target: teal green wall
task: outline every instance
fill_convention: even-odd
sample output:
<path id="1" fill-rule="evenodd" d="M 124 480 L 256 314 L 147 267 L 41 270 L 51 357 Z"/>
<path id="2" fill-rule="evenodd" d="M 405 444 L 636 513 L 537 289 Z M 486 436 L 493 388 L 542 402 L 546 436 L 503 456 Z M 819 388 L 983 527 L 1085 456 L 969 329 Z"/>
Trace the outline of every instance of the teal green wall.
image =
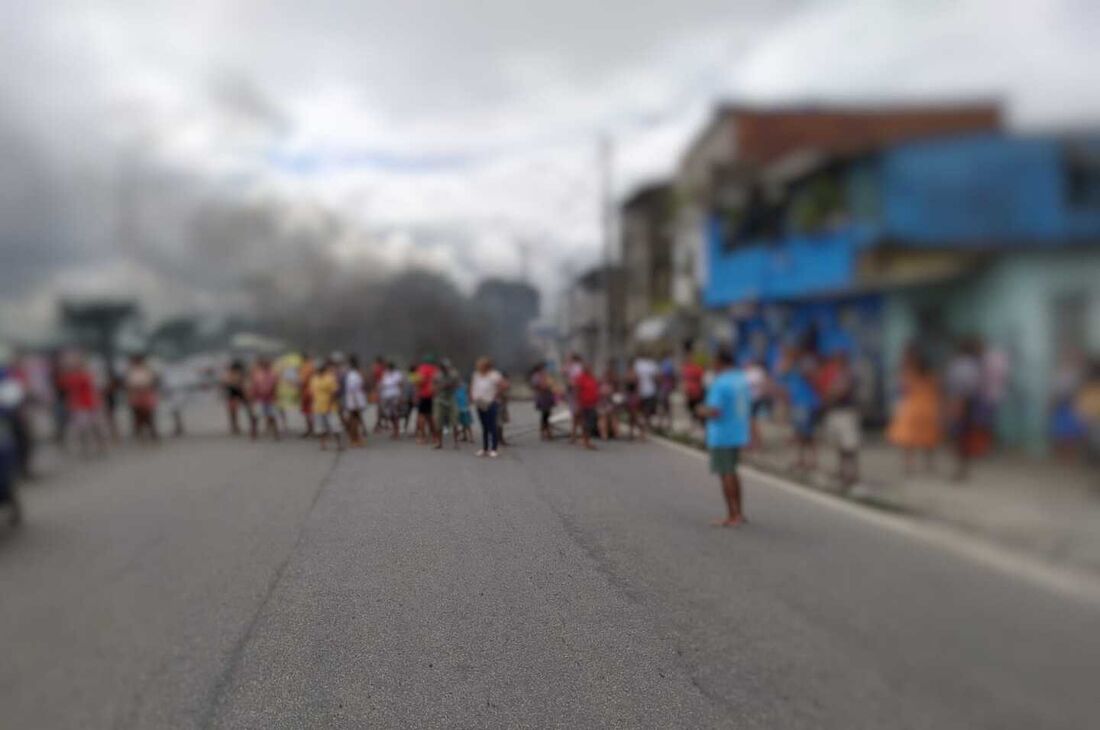
<path id="1" fill-rule="evenodd" d="M 1012 387 L 999 417 L 998 430 L 1004 440 L 1038 454 L 1045 450 L 1049 388 L 1057 357 L 1053 334 L 1053 304 L 1060 296 L 1082 292 L 1090 299 L 1083 347 L 1093 355 L 1100 355 L 1100 248 L 1094 247 L 1072 251 L 1006 254 L 977 272 L 949 284 L 904 290 L 888 295 L 884 313 L 884 339 L 888 372 L 895 373 L 905 344 L 916 336 L 918 311 L 929 306 L 941 306 L 947 335 L 980 334 L 988 343 L 1003 347 L 1010 355 L 1012 363 Z"/>

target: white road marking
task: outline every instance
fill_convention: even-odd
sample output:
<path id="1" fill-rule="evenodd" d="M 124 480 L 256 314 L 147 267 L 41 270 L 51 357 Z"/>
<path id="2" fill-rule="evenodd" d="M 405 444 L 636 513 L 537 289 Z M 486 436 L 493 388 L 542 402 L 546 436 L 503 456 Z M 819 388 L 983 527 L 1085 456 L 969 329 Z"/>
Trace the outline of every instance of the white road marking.
<path id="1" fill-rule="evenodd" d="M 1027 581 L 1057 593 L 1100 604 L 1100 579 L 1086 571 L 1052 564 L 993 542 L 970 537 L 949 527 L 900 515 L 880 511 L 840 497 L 824 493 L 748 466 L 743 466 L 739 469 L 749 479 L 828 508 L 942 548 L 1006 575 Z M 654 434 L 654 439 L 668 447 L 700 460 L 705 460 L 705 452 Z"/>

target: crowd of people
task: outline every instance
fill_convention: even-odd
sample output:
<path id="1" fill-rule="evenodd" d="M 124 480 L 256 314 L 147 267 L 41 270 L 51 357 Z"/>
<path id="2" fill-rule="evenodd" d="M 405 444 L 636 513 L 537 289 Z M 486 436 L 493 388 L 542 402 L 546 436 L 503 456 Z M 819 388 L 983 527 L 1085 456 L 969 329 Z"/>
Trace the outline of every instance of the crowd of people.
<path id="1" fill-rule="evenodd" d="M 514 381 L 484 356 L 465 374 L 447 358 L 429 355 L 404 366 L 379 355 L 367 366 L 354 355 L 335 353 L 319 359 L 300 352 L 233 360 L 219 369 L 153 367 L 142 354 L 133 355 L 117 372 L 71 349 L 47 358 L 4 358 L 0 365 L 0 501 L 12 502 L 14 519 L 19 516 L 12 480 L 32 473 L 33 443 L 30 409 L 50 412 L 56 445 L 89 458 L 105 453 L 121 436 L 118 412 L 124 405 L 134 440 L 157 443 L 165 410 L 174 434 L 184 434 L 184 409 L 192 392 L 213 387 L 221 393 L 230 433 L 277 440 L 292 435 L 316 439 L 322 449 L 364 448 L 370 435 L 410 439 L 436 449 L 474 442 L 475 419 L 481 430 L 476 455 L 495 459 L 506 445 Z M 652 431 L 702 430 L 729 506 L 724 525 L 743 521 L 737 467 L 742 451 L 764 447 L 764 422 L 786 424 L 793 448 L 792 471 L 816 470 L 821 443 L 835 451 L 839 484 L 847 490 L 859 481 L 865 389 L 848 350 L 839 349 L 824 355 L 807 342 L 786 348 L 769 369 L 763 361 L 738 361 L 723 347 L 712 356 L 687 344 L 679 359 L 666 350 L 608 362 L 601 370 L 576 353 L 568 355 L 560 368 L 538 362 L 521 382 L 538 412 L 540 438 L 547 441 L 562 437 L 584 449 L 595 450 L 597 442 L 618 439 L 645 441 Z M 956 478 L 965 478 L 972 460 L 992 448 L 995 416 L 1011 379 L 1006 358 L 976 338 L 966 338 L 938 372 L 918 346 L 909 347 L 902 361 L 885 438 L 902 451 L 905 471 L 914 471 L 919 454 L 930 470 L 936 453 L 946 446 L 954 456 Z M 1075 444 L 1095 452 L 1100 439 L 1100 362 L 1087 368 L 1059 369 L 1052 399 L 1052 441 L 1060 452 Z"/>
<path id="2" fill-rule="evenodd" d="M 410 435 L 418 442 L 442 450 L 446 435 L 454 447 L 473 440 L 471 407 L 476 412 L 482 427 L 482 446 L 477 455 L 497 458 L 500 446 L 506 444 L 504 429 L 507 423 L 510 380 L 485 357 L 478 360 L 468 381 L 450 360 L 430 355 L 402 369 L 394 360 L 379 356 L 366 368 L 355 354 L 346 356 L 338 352 L 322 359 L 293 351 L 276 359 L 260 355 L 249 366 L 242 360 L 232 360 L 220 379 L 231 433 L 243 434 L 242 417 L 246 419 L 250 438 L 265 436 L 277 440 L 291 433 L 293 416 L 300 419 L 302 438 L 317 437 L 321 449 L 365 446 L 370 433 L 388 435 L 393 441 Z M 368 424 L 370 406 L 374 406 L 374 423 Z"/>
<path id="3" fill-rule="evenodd" d="M 181 389 L 168 384 L 140 354 L 132 355 L 120 375 L 74 348 L 60 351 L 49 357 L 14 355 L 5 351 L 0 359 L 0 504 L 9 504 L 11 522 L 18 523 L 22 516 L 15 484 L 16 480 L 33 478 L 36 439 L 33 413 L 46 412 L 52 422 L 54 443 L 63 450 L 74 450 L 85 458 L 105 455 L 111 443 L 121 439 L 120 405 L 125 404 L 134 439 L 141 441 L 158 441 L 157 408 L 162 399 L 166 400 L 177 434 L 183 431 Z"/>

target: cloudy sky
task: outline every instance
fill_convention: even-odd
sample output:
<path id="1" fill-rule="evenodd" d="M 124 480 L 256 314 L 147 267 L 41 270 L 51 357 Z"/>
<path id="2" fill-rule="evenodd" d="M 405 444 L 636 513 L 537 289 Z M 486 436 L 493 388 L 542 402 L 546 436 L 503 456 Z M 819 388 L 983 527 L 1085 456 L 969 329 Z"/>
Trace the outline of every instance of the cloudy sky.
<path id="1" fill-rule="evenodd" d="M 1099 123 L 1100 4 L 1087 0 L 565 0 L 550 2 L 506 0 L 189 0 L 0 2 L 0 161 L 0 326 L 17 331 L 46 320 L 57 293 L 129 293 L 141 296 L 153 315 L 239 306 L 238 281 L 270 271 L 292 269 L 302 248 L 320 251 L 343 266 L 384 270 L 419 264 L 445 271 L 467 288 L 487 274 L 517 275 L 526 249 L 529 274 L 552 297 L 564 274 L 596 260 L 599 234 L 597 140 L 602 133 L 614 140 L 615 193 L 671 171 L 682 149 L 719 99 L 762 102 L 944 99 L 971 95 L 1000 98 L 1018 130 L 1077 127 Z"/>

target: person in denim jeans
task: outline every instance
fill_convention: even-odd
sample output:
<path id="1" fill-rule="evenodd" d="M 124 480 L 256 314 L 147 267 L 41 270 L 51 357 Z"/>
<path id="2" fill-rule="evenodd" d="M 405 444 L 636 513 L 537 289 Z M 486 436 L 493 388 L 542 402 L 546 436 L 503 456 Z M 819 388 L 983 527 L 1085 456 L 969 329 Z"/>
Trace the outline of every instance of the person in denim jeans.
<path id="1" fill-rule="evenodd" d="M 492 361 L 487 357 L 482 357 L 477 361 L 470 385 L 470 395 L 474 403 L 482 430 L 482 448 L 477 452 L 478 456 L 497 457 L 498 435 L 497 419 L 499 410 L 499 400 L 503 386 L 503 377 L 492 365 Z"/>

